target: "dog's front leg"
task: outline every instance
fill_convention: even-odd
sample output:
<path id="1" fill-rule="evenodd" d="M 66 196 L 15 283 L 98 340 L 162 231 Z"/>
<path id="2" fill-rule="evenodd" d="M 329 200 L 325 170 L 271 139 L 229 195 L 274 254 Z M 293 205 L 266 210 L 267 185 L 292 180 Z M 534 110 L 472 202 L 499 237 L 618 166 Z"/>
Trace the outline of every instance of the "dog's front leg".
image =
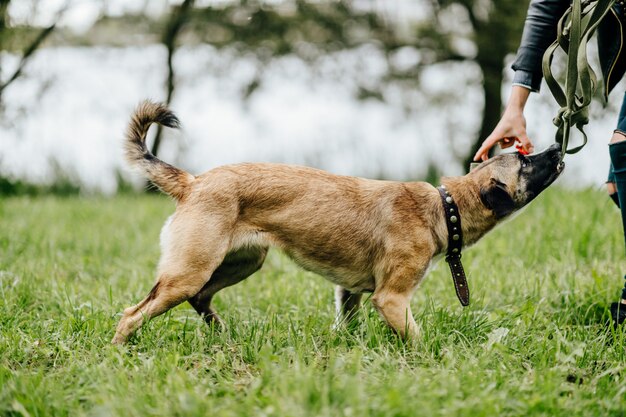
<path id="1" fill-rule="evenodd" d="M 372 302 L 377 311 L 380 313 L 390 327 L 403 338 L 415 340 L 420 337 L 420 329 L 413 317 L 410 305 L 410 294 L 399 293 L 395 292 L 385 291 L 380 293 L 376 293 L 372 298 Z"/>
<path id="2" fill-rule="evenodd" d="M 413 316 L 410 305 L 410 299 L 415 289 L 425 274 L 428 265 L 428 261 L 420 262 L 414 258 L 409 266 L 408 264 L 391 268 L 378 285 L 372 297 L 372 303 L 390 327 L 403 338 L 417 340 L 420 335 L 420 329 Z"/>

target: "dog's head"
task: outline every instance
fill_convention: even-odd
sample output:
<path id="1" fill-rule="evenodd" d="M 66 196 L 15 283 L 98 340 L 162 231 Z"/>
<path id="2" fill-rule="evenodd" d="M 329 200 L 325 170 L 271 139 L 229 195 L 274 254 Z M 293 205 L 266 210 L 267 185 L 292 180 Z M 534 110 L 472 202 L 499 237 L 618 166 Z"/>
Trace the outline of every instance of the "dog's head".
<path id="1" fill-rule="evenodd" d="M 560 145 L 556 144 L 538 154 L 527 156 L 517 153 L 499 155 L 481 164 L 467 175 L 480 185 L 480 197 L 482 202 L 495 216 L 498 220 L 525 206 L 557 179 L 564 167 Z"/>

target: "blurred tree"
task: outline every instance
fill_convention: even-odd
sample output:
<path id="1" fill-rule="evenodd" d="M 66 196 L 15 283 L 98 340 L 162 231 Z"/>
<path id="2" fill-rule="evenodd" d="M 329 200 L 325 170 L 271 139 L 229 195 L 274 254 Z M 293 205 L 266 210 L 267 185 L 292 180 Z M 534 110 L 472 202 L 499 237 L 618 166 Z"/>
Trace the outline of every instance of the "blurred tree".
<path id="1" fill-rule="evenodd" d="M 177 39 L 185 23 L 189 20 L 190 12 L 194 4 L 195 0 L 185 0 L 178 6 L 174 6 L 166 25 L 161 42 L 167 47 L 167 72 L 168 74 L 166 84 L 166 103 L 168 106 L 171 102 L 175 88 L 175 71 L 173 63 L 173 58 L 177 48 Z M 161 125 L 158 125 L 158 129 L 155 138 L 152 149 L 152 154 L 157 156 L 161 142 L 163 129 Z"/>
<path id="2" fill-rule="evenodd" d="M 484 139 L 488 136 L 498 123 L 502 110 L 502 98 L 501 93 L 503 78 L 503 67 L 506 56 L 516 50 L 519 44 L 529 0 L 435 0 L 435 22 L 440 22 L 442 17 L 442 11 L 456 5 L 460 6 L 465 10 L 473 31 L 467 37 L 475 43 L 477 52 L 473 58 L 480 68 L 483 76 L 483 86 L 484 106 L 481 126 L 477 137 L 463 162 L 465 167 L 469 166 L 473 156 Z"/>
<path id="3" fill-rule="evenodd" d="M 0 52 L 8 50 L 21 50 L 21 57 L 19 63 L 10 75 L 4 80 L 0 79 L 0 108 L 2 104 L 2 96 L 5 89 L 21 76 L 25 67 L 36 51 L 55 29 L 58 21 L 65 9 L 64 7 L 57 15 L 57 17 L 52 24 L 37 31 L 34 35 L 24 28 L 20 31 L 19 36 L 15 33 L 17 30 L 11 26 L 9 15 L 9 7 L 11 0 L 0 0 Z M 0 75 L 2 72 L 2 62 L 0 59 Z"/>
<path id="4" fill-rule="evenodd" d="M 407 39 L 402 38 L 392 24 L 375 11 L 356 7 L 349 1 L 330 1 L 314 2 L 302 0 L 285 1 L 273 4 L 247 0 L 241 0 L 230 3 L 195 9 L 189 27 L 198 40 L 220 48 L 231 48 L 245 55 L 253 54 L 257 59 L 259 70 L 257 75 L 243 91 L 244 97 L 249 97 L 260 86 L 262 69 L 274 58 L 293 54 L 309 64 L 314 64 L 316 60 L 333 52 L 357 48 L 364 45 L 373 45 L 385 52 L 395 50 L 407 44 Z"/>
<path id="5" fill-rule="evenodd" d="M 357 93 L 359 98 L 374 98 L 384 100 L 384 89 L 387 84 L 398 83 L 417 89 L 420 74 L 423 69 L 439 63 L 464 61 L 476 63 L 481 70 L 484 105 L 481 126 L 471 147 L 459 155 L 466 167 L 482 141 L 497 124 L 502 110 L 501 90 L 505 57 L 517 49 L 529 0 L 421 0 L 425 11 L 423 18 L 411 23 L 410 30 L 402 30 L 397 21 L 386 19 L 374 9 L 364 7 L 351 1 L 314 2 L 297 0 L 269 4 L 257 1 L 240 0 L 233 2 L 190 10 L 189 32 L 199 40 L 220 48 L 233 48 L 243 54 L 255 54 L 260 69 L 242 93 L 246 99 L 262 84 L 262 68 L 274 58 L 287 55 L 294 55 L 310 63 L 329 53 L 369 45 L 379 49 L 387 59 L 388 72 L 379 82 L 360 86 Z M 419 61 L 407 68 L 397 68 L 392 61 L 393 53 L 408 46 L 419 53 Z M 464 89 L 466 85 L 459 85 L 458 89 Z"/>

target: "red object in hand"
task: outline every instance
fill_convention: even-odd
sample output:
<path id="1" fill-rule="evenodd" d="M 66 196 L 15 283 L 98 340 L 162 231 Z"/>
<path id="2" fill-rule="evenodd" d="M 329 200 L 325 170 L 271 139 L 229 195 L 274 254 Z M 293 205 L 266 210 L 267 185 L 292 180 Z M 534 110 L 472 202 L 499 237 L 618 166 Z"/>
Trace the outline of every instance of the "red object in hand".
<path id="1" fill-rule="evenodd" d="M 521 144 L 517 145 L 516 144 L 516 148 L 519 153 L 523 155 L 527 155 L 530 153 L 524 149 Z"/>

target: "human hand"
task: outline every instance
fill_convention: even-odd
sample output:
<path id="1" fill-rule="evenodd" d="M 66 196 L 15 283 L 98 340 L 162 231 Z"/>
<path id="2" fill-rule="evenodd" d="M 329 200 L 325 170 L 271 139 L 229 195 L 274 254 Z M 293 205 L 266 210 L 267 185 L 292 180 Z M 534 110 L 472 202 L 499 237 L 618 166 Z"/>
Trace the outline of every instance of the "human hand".
<path id="1" fill-rule="evenodd" d="M 526 132 L 526 121 L 521 111 L 511 110 L 507 109 L 503 115 L 500 121 L 491 134 L 485 139 L 480 148 L 476 153 L 473 159 L 476 161 L 478 160 L 487 161 L 489 151 L 497 142 L 503 150 L 512 146 L 517 142 L 519 144 L 519 148 L 525 152 L 530 153 L 534 152 L 534 147 Z"/>
<path id="2" fill-rule="evenodd" d="M 474 157 L 475 161 L 479 160 L 486 161 L 488 157 L 489 150 L 498 142 L 503 149 L 510 147 L 517 142 L 519 152 L 532 153 L 535 148 L 526 133 L 526 122 L 523 113 L 527 100 L 530 94 L 530 90 L 524 86 L 514 85 L 511 90 L 511 93 L 504 113 L 500 121 L 494 130 L 484 141 Z"/>

